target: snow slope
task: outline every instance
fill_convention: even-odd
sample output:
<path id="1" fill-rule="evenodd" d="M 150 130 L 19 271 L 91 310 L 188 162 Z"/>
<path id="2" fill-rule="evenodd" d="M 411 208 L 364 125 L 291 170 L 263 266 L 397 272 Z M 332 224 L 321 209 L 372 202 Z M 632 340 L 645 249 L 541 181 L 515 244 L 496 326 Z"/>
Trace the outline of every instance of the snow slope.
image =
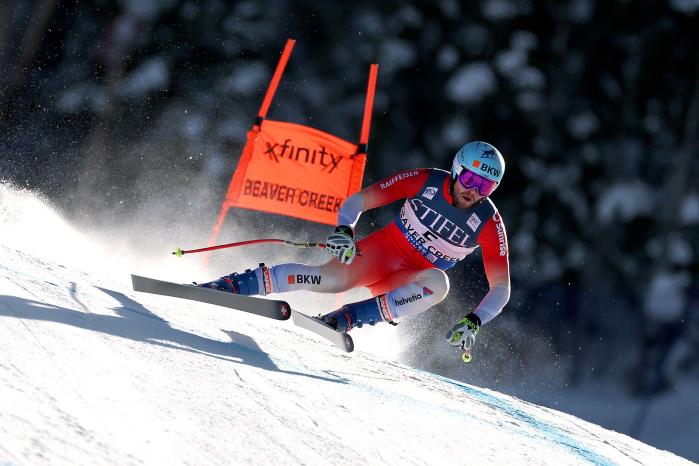
<path id="1" fill-rule="evenodd" d="M 268 320 L 230 310 L 130 291 L 128 267 L 65 223 L 54 210 L 30 194 L 0 184 L 0 465 L 120 464 L 214 465 L 223 464 L 496 464 L 693 464 L 681 458 L 560 412 L 394 363 L 379 351 L 365 352 L 358 337 L 356 352 L 347 355 L 291 323 Z"/>

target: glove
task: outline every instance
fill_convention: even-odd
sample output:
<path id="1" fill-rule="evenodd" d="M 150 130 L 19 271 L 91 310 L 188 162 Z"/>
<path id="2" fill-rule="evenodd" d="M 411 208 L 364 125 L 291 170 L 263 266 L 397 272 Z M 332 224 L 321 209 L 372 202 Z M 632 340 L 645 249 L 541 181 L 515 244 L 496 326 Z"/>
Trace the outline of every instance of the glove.
<path id="1" fill-rule="evenodd" d="M 350 226 L 342 225 L 336 227 L 335 232 L 328 236 L 326 243 L 326 251 L 337 259 L 341 263 L 349 265 L 353 260 L 356 254 L 356 246 L 353 237 L 353 232 Z"/>
<path id="2" fill-rule="evenodd" d="M 476 338 L 480 328 L 481 322 L 480 318 L 474 313 L 470 313 L 455 324 L 447 334 L 446 337 L 447 341 L 450 345 L 459 347 L 466 352 L 470 352 L 473 348 L 475 346 Z"/>

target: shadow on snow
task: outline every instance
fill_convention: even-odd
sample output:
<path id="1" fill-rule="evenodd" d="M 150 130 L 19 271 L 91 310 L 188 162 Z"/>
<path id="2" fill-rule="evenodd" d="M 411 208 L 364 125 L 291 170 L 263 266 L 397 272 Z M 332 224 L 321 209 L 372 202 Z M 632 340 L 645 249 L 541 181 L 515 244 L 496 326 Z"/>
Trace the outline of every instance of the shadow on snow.
<path id="1" fill-rule="evenodd" d="M 118 316 L 95 314 L 90 313 L 85 305 L 76 298 L 76 285 L 72 282 L 69 292 L 71 297 L 84 312 L 9 295 L 0 295 L 0 315 L 25 319 L 55 322 L 131 340 L 138 341 L 168 348 L 200 354 L 230 362 L 249 365 L 267 370 L 338 383 L 347 383 L 346 379 L 336 377 L 330 378 L 304 373 L 279 369 L 270 358 L 251 337 L 228 330 L 222 330 L 232 338 L 233 342 L 224 342 L 207 338 L 171 327 L 168 322 L 155 314 L 136 301 L 119 292 L 103 288 L 96 287 L 119 302 L 121 306 L 111 308 Z"/>

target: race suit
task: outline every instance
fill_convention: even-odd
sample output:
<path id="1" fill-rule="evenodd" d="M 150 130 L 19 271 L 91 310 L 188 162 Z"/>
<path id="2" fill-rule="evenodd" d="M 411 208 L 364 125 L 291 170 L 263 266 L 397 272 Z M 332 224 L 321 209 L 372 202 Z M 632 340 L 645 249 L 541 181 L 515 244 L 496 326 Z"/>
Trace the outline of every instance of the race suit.
<path id="1" fill-rule="evenodd" d="M 474 311 L 483 324 L 499 314 L 509 300 L 510 290 L 508 242 L 504 223 L 491 200 L 487 197 L 469 209 L 459 209 L 452 205 L 450 173 L 439 169 L 413 169 L 399 172 L 352 195 L 341 206 L 338 217 L 338 224 L 354 228 L 362 212 L 387 205 L 399 200 L 404 200 L 400 211 L 393 222 L 357 242 L 359 253 L 349 265 L 340 263 L 334 258 L 325 264 L 317 266 L 289 263 L 258 270 L 258 279 L 268 293 L 304 290 L 325 293 L 336 293 L 359 287 L 367 287 L 376 299 L 383 318 L 388 321 L 416 315 L 442 301 L 449 292 L 449 280 L 445 272 L 476 249 L 481 248 L 484 267 L 490 289 Z"/>

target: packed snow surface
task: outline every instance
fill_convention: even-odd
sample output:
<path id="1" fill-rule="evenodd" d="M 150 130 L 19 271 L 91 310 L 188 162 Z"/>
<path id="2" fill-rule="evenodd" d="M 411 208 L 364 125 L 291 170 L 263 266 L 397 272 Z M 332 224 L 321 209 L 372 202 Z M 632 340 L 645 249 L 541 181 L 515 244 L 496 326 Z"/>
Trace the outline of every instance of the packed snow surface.
<path id="1" fill-rule="evenodd" d="M 222 308 L 131 291 L 127 267 L 62 220 L 51 208 L 29 194 L 0 184 L 0 465 L 153 464 L 181 465 L 258 464 L 478 464 L 571 464 L 692 464 L 679 457 L 566 414 L 488 390 L 430 374 L 393 362 L 374 345 L 371 352 L 363 350 L 362 330 L 356 331 L 357 351 L 348 355 L 288 321 L 273 321 Z M 148 264 L 133 272 L 148 272 Z"/>

